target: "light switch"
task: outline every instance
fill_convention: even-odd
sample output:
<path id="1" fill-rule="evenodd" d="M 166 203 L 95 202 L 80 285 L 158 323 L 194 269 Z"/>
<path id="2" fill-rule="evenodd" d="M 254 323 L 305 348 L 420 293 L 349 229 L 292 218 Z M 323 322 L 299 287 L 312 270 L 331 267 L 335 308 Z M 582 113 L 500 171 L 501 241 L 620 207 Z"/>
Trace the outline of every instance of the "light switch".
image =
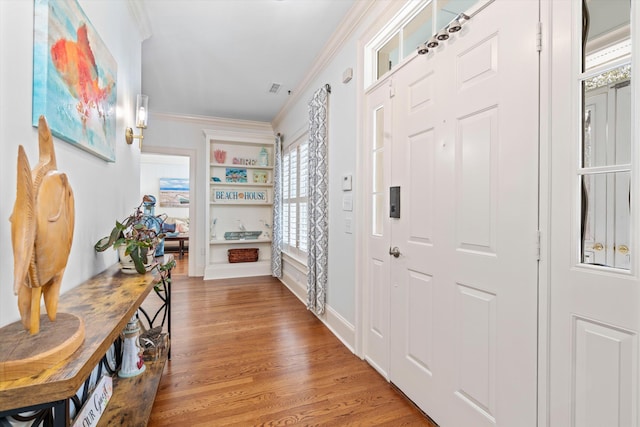
<path id="1" fill-rule="evenodd" d="M 352 175 L 347 175 L 343 176 L 342 186 L 342 190 L 345 191 L 351 191 L 352 189 Z"/>
<path id="2" fill-rule="evenodd" d="M 348 234 L 352 234 L 352 218 L 345 218 L 345 233 Z"/>
<path id="3" fill-rule="evenodd" d="M 343 196 L 342 207 L 343 211 L 352 211 L 353 209 L 353 198 L 352 194 L 344 194 Z"/>

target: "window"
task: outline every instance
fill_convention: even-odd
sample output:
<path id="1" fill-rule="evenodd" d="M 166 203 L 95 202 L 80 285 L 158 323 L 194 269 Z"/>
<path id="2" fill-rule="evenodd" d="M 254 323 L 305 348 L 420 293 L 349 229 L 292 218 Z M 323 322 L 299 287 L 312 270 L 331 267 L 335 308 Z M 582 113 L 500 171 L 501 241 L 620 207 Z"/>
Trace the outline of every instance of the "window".
<path id="1" fill-rule="evenodd" d="M 283 193 L 282 201 L 283 209 L 283 252 L 297 258 L 305 258 L 307 253 L 308 229 L 307 225 L 308 209 L 308 142 L 305 134 L 285 149 L 283 153 L 282 171 Z"/>
<path id="2" fill-rule="evenodd" d="M 630 271 L 633 250 L 631 213 L 632 209 L 631 181 L 634 166 L 632 128 L 633 124 L 632 71 L 632 47 L 630 9 L 630 1 L 589 0 L 583 2 L 582 68 L 577 79 L 582 97 L 581 142 L 578 146 L 580 163 L 576 174 L 578 191 L 577 196 L 581 214 L 579 228 L 574 231 L 580 235 L 579 262 Z"/>
<path id="3" fill-rule="evenodd" d="M 418 46 L 427 41 L 432 36 L 445 27 L 462 12 L 471 13 L 472 8 L 477 10 L 481 4 L 487 5 L 490 0 L 414 0 L 406 2 L 405 6 L 394 16 L 386 27 L 372 39 L 365 48 L 365 62 L 369 65 L 365 71 L 365 87 L 379 79 L 400 64 L 404 59 L 414 55 Z"/>

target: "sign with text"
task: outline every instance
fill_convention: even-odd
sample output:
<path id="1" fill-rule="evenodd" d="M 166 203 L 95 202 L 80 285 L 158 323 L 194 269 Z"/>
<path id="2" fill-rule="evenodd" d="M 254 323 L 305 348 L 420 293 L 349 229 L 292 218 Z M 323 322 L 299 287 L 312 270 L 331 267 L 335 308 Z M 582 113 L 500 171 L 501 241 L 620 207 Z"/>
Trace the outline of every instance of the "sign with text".
<path id="1" fill-rule="evenodd" d="M 108 376 L 103 376 L 97 384 L 94 390 L 89 396 L 81 410 L 76 416 L 72 427 L 85 427 L 96 426 L 106 407 L 113 393 L 113 389 L 112 378 Z"/>
<path id="2" fill-rule="evenodd" d="M 256 204 L 269 203 L 268 190 L 242 190 L 230 188 L 212 188 L 211 201 L 218 203 L 243 204 Z"/>

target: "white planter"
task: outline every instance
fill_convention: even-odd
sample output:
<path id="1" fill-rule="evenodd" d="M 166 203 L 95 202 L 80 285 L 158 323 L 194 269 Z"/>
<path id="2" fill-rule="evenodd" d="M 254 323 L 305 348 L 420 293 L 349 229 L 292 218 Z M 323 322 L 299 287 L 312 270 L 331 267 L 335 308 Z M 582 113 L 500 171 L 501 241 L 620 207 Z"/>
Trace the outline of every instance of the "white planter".
<path id="1" fill-rule="evenodd" d="M 126 247 L 124 246 L 119 246 L 118 248 L 119 262 L 122 272 L 128 274 L 139 274 L 136 270 L 133 260 L 130 255 L 125 255 Z M 147 263 L 145 263 L 145 267 L 149 267 L 153 263 L 155 250 L 149 249 L 147 256 Z"/>

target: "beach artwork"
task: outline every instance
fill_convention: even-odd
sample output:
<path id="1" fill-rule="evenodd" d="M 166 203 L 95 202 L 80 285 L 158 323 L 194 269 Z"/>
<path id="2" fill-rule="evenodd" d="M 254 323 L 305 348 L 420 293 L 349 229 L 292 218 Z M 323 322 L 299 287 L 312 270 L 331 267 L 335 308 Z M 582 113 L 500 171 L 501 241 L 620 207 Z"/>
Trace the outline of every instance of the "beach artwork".
<path id="1" fill-rule="evenodd" d="M 115 161 L 117 83 L 117 64 L 76 0 L 34 0 L 33 86 L 32 125 L 37 127 L 40 115 L 44 115 L 54 135 L 107 161 Z"/>
<path id="2" fill-rule="evenodd" d="M 160 178 L 159 195 L 159 207 L 189 207 L 189 179 L 183 178 Z"/>

